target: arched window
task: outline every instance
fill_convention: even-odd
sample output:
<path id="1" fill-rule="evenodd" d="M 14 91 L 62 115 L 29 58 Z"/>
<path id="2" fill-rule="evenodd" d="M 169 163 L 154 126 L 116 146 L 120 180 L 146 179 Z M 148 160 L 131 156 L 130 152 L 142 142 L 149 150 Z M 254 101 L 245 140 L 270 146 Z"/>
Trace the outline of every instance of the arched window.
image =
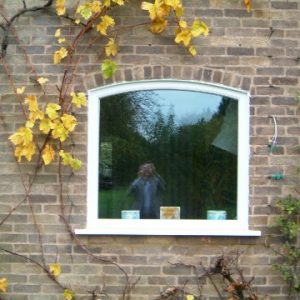
<path id="1" fill-rule="evenodd" d="M 89 91 L 88 126 L 88 181 L 87 204 L 87 228 L 75 231 L 80 234 L 184 235 L 260 235 L 259 231 L 248 230 L 249 182 L 249 96 L 247 92 L 218 85 L 187 81 L 160 80 L 155 82 L 151 80 L 111 85 Z"/>

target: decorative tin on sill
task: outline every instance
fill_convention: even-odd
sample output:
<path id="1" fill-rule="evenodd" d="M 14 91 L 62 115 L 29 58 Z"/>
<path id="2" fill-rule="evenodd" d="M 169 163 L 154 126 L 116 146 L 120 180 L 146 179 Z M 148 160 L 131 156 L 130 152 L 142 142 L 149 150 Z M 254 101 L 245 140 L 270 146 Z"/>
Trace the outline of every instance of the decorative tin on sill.
<path id="1" fill-rule="evenodd" d="M 207 213 L 207 219 L 210 220 L 226 220 L 227 216 L 227 212 L 224 210 L 208 210 Z"/>
<path id="2" fill-rule="evenodd" d="M 160 207 L 160 219 L 180 219 L 180 207 L 172 206 L 163 206 L 165 207 Z"/>
<path id="3" fill-rule="evenodd" d="M 140 219 L 140 211 L 138 210 L 122 210 L 121 213 L 121 218 L 124 219 Z"/>

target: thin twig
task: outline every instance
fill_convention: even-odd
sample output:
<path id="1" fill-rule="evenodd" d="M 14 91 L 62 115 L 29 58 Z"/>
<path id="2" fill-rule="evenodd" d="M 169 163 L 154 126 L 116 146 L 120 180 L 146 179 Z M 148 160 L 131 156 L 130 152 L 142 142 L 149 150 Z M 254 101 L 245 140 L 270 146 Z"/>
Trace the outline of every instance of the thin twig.
<path id="1" fill-rule="evenodd" d="M 50 270 L 35 260 L 31 258 L 24 255 L 20 254 L 16 252 L 11 251 L 7 249 L 3 248 L 0 245 L 0 250 L 7 253 L 21 258 L 34 264 L 44 271 L 52 281 L 54 281 L 58 286 L 64 290 L 66 287 L 60 283 L 57 279 L 50 271 Z"/>
<path id="2" fill-rule="evenodd" d="M 49 0 L 42 6 L 36 6 L 29 8 L 26 7 L 26 4 L 24 4 L 24 8 L 22 9 L 14 15 L 8 20 L 7 19 L 5 24 L 1 24 L 1 28 L 3 29 L 4 33 L 4 34 L 1 45 L 0 58 L 4 58 L 6 54 L 7 48 L 9 44 L 8 42 L 8 38 L 11 28 L 12 25 L 15 20 L 21 16 L 26 13 L 31 12 L 42 10 L 43 10 L 51 6 L 54 1 L 55 0 Z"/>
<path id="3" fill-rule="evenodd" d="M 221 293 L 215 283 L 209 270 L 208 271 L 200 261 L 200 266 L 201 266 L 205 274 L 210 281 L 217 293 L 220 299 L 224 299 Z"/>

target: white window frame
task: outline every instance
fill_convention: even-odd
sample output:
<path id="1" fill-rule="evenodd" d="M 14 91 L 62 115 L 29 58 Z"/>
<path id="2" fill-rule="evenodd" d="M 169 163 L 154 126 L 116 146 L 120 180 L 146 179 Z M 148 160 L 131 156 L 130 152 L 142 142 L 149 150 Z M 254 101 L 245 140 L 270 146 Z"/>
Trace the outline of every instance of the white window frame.
<path id="1" fill-rule="evenodd" d="M 261 231 L 249 230 L 248 224 L 249 213 L 249 142 L 249 92 L 225 86 L 195 81 L 163 80 L 145 80 L 143 81 L 137 81 L 120 83 L 97 88 L 88 91 L 88 150 L 87 173 L 87 219 L 86 228 L 82 229 L 76 229 L 74 233 L 85 235 L 178 235 L 201 236 L 261 236 Z M 100 103 L 100 99 L 108 96 L 135 91 L 144 91 L 147 90 L 182 90 L 214 94 L 229 97 L 238 101 L 238 176 L 237 209 L 237 220 L 231 220 L 166 220 L 157 219 L 153 220 L 103 219 L 98 219 L 98 211 L 99 145 Z"/>

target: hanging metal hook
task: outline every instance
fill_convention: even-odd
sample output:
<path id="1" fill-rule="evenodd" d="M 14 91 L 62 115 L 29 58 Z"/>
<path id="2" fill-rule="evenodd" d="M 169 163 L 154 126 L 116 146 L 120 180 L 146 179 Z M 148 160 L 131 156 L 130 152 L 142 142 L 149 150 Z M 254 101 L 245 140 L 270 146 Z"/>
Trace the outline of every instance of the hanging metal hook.
<path id="1" fill-rule="evenodd" d="M 272 153 L 272 152 L 276 146 L 277 144 L 278 130 L 276 117 L 274 115 L 270 115 L 269 118 L 272 118 L 274 125 L 274 134 L 272 138 L 270 139 L 269 143 L 270 153 Z"/>

